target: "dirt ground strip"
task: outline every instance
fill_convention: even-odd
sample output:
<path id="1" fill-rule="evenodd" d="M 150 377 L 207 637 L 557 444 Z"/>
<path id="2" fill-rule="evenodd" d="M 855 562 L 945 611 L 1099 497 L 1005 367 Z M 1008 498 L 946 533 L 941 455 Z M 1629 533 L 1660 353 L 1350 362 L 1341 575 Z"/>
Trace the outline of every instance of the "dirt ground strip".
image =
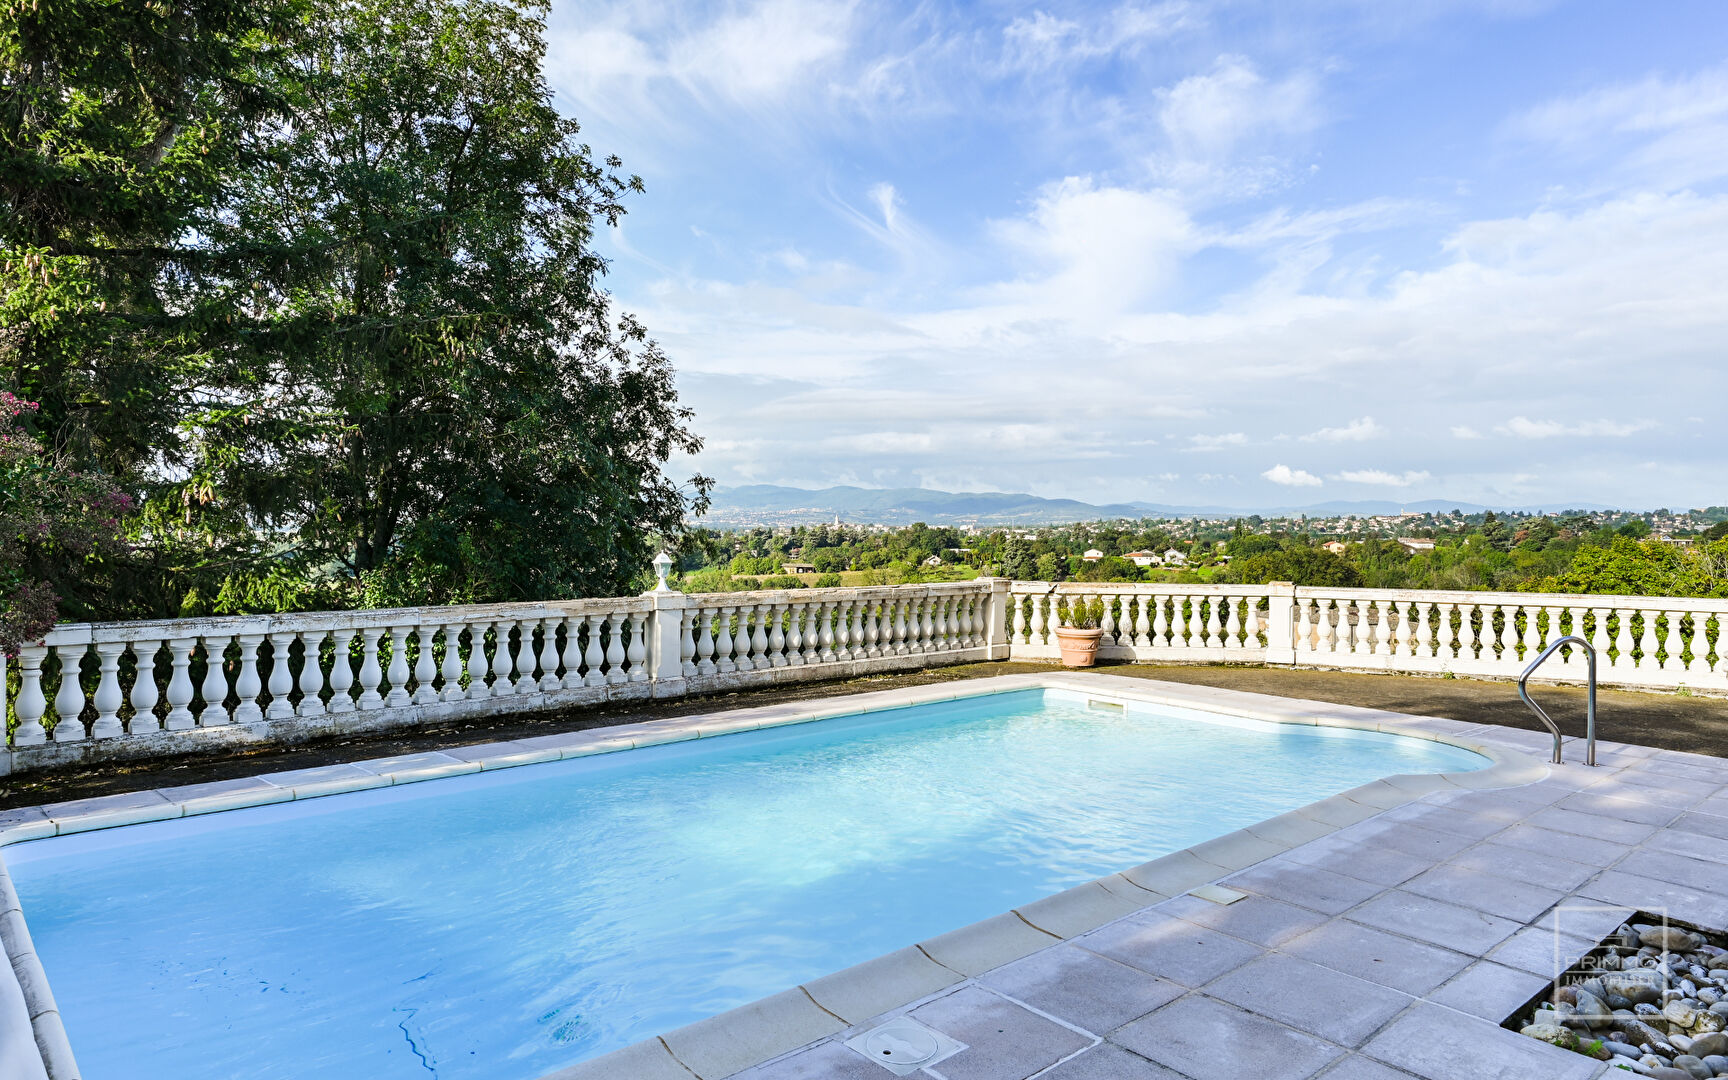
<path id="1" fill-rule="evenodd" d="M 1056 665 L 996 662 L 651 702 L 637 702 L 523 716 L 483 718 L 365 737 L 330 738 L 287 747 L 259 747 L 237 752 L 33 773 L 0 779 L 0 809 L 242 777 L 258 774 L 744 707 L 1017 673 L 1057 670 Z M 1541 726 L 1519 701 L 1511 683 L 1243 666 L 1110 664 L 1099 667 L 1111 674 L 1157 679 L 1535 730 Z M 1598 721 L 1601 739 L 1728 758 L 1728 700 L 1599 690 Z M 1584 690 L 1566 687 L 1542 687 L 1533 691 L 1569 737 L 1583 734 Z"/>

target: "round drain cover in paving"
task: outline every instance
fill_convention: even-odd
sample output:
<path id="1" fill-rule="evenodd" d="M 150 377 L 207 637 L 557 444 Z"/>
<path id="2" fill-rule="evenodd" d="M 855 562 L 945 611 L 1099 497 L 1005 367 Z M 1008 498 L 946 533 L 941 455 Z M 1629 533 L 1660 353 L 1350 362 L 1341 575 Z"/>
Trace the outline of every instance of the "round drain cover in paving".
<path id="1" fill-rule="evenodd" d="M 871 1032 L 865 1039 L 865 1050 L 870 1057 L 894 1064 L 917 1065 L 935 1056 L 942 1047 L 932 1033 L 919 1030 L 908 1025 Z"/>

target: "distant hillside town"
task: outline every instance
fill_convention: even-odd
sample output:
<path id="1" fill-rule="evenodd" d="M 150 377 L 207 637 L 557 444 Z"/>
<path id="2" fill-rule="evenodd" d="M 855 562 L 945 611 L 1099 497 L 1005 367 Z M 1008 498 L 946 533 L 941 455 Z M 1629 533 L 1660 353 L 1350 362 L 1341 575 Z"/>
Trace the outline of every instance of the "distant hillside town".
<path id="1" fill-rule="evenodd" d="M 1728 597 L 1728 505 L 1688 510 L 1551 512 L 1538 513 L 1409 511 L 1377 514 L 1155 518 L 1125 519 L 1033 526 L 819 523 L 693 530 L 678 565 L 680 586 L 691 592 L 908 583 L 1001 575 L 1025 580 L 1123 582 L 1135 581 L 1257 583 L 1288 581 L 1311 585 Z"/>

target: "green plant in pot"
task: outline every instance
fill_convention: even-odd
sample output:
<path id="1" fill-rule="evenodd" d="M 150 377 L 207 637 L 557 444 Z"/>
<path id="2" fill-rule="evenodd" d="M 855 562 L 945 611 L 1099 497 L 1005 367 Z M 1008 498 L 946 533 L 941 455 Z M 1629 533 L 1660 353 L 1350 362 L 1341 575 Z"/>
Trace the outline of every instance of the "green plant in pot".
<path id="1" fill-rule="evenodd" d="M 1101 627 L 1105 612 L 1104 601 L 1095 597 L 1089 601 L 1082 597 L 1073 597 L 1061 611 L 1061 624 L 1055 631 L 1064 667 L 1076 668 L 1093 666 L 1102 632 Z"/>

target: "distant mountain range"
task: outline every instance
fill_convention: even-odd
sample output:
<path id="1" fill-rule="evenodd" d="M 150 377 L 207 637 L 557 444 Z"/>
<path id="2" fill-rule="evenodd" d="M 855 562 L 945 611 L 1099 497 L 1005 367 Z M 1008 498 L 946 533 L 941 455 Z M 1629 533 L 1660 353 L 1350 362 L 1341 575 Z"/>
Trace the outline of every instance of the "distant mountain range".
<path id="1" fill-rule="evenodd" d="M 931 524 L 1050 524 L 1117 518 L 1233 517 L 1250 515 L 1331 517 L 1349 514 L 1364 516 L 1410 512 L 1479 512 L 1490 509 L 1535 512 L 1614 509 L 1600 504 L 1531 504 L 1490 507 L 1474 503 L 1429 499 L 1403 503 L 1388 501 L 1335 501 L 1304 506 L 1258 507 L 1183 506 L 1137 502 L 1098 505 L 1070 499 L 1050 499 L 1023 493 L 951 492 L 913 488 L 871 489 L 843 486 L 815 490 L 768 485 L 715 488 L 712 507 L 700 521 L 711 526 L 806 524 L 835 520 L 857 524 L 909 524 L 918 520 Z"/>

